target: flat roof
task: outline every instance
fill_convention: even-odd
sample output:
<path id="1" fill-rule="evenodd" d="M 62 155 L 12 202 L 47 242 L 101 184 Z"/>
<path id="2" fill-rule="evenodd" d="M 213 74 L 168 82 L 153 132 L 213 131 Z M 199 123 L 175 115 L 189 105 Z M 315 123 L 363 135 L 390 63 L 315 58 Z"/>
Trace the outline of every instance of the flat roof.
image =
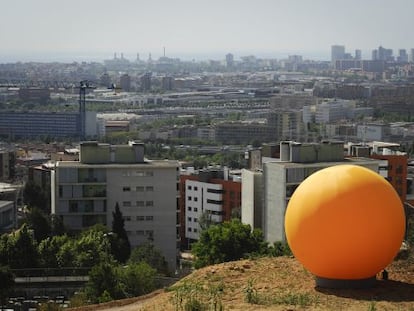
<path id="1" fill-rule="evenodd" d="M 179 160 L 145 160 L 145 162 L 139 163 L 91 163 L 93 164 L 82 163 L 78 161 L 60 161 L 56 162 L 56 167 L 68 167 L 66 168 L 73 167 L 86 167 L 90 168 L 90 167 L 113 168 L 134 168 L 157 167 L 179 167 Z"/>
<path id="2" fill-rule="evenodd" d="M 379 164 L 382 160 L 373 159 L 369 158 L 357 157 L 349 157 L 351 158 L 346 158 L 345 157 L 343 161 L 334 161 L 330 162 L 326 161 L 322 162 L 296 162 L 280 161 L 280 160 L 265 162 L 266 164 L 269 163 L 275 163 L 275 164 L 283 166 L 287 168 L 292 167 L 301 167 L 306 166 L 310 167 L 331 166 L 335 165 L 352 164 L 360 164 L 364 163 L 367 164 L 371 163 L 375 163 Z"/>

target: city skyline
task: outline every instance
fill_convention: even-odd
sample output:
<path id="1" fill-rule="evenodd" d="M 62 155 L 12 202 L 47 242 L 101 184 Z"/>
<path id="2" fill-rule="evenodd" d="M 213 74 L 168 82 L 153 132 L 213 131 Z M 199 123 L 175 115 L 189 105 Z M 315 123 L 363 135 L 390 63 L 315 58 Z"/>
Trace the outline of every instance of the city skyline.
<path id="1" fill-rule="evenodd" d="M 344 45 L 350 53 L 357 49 L 362 49 L 362 58 L 369 59 L 371 51 L 381 45 L 396 51 L 402 48 L 409 50 L 414 46 L 414 42 L 408 41 L 410 28 L 410 13 L 414 7 L 414 2 L 407 0 L 395 0 L 392 7 L 383 0 L 369 0 L 362 2 L 351 0 L 344 4 L 338 0 L 294 1 L 280 1 L 262 0 L 258 2 L 229 0 L 224 2 L 214 0 L 207 2 L 183 0 L 173 1 L 138 1 L 126 0 L 115 3 L 103 0 L 60 2 L 45 0 L 33 2 L 20 0 L 7 3 L 7 9 L 0 11 L 0 36 L 2 47 L 0 58 L 9 61 L 51 60 L 57 61 L 73 59 L 100 60 L 112 58 L 114 52 L 122 53 L 131 60 L 139 52 L 142 59 L 147 59 L 150 52 L 155 59 L 163 55 L 163 47 L 166 47 L 167 56 L 198 60 L 224 58 L 225 53 L 231 52 L 237 57 L 252 54 L 262 57 L 281 58 L 290 54 L 301 54 L 307 59 L 330 60 L 330 45 Z M 392 12 L 398 12 L 398 24 L 394 22 Z"/>

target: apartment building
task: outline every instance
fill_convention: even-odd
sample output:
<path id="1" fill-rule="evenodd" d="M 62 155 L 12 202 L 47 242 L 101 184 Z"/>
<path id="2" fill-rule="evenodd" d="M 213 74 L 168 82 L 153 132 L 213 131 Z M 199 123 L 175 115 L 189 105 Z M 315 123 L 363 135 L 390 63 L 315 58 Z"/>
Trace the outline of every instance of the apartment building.
<path id="1" fill-rule="evenodd" d="M 315 172 L 324 168 L 336 165 L 347 164 L 351 164 L 363 166 L 377 172 L 379 167 L 380 161 L 375 159 L 352 157 L 354 158 L 344 158 L 343 142 L 325 142 L 318 144 L 305 144 L 289 141 L 282 141 L 280 144 L 280 159 L 268 159 L 263 162 L 262 170 L 243 170 L 242 175 L 243 193 L 252 193 L 254 196 L 242 201 L 242 222 L 250 224 L 254 228 L 258 227 L 262 229 L 266 240 L 271 243 L 278 241 L 285 241 L 284 216 L 290 198 L 296 189 L 302 181 Z"/>
<path id="2" fill-rule="evenodd" d="M 241 207 L 241 184 L 240 179 L 233 178 L 228 174 L 227 170 L 208 170 L 188 175 L 180 175 L 180 199 L 182 247 L 185 248 L 193 241 L 198 240 L 201 228 L 199 223 L 200 217 L 206 217 L 214 223 L 220 223 L 231 219 L 233 210 Z"/>
<path id="3" fill-rule="evenodd" d="M 57 161 L 52 175 L 51 186 L 52 213 L 61 216 L 66 227 L 71 230 L 78 231 L 99 223 L 111 228 L 113 218 L 112 213 L 118 203 L 125 221 L 125 226 L 131 246 L 135 247 L 145 242 L 149 241 L 164 254 L 171 271 L 176 270 L 177 249 L 179 238 L 178 182 L 178 162 L 166 160 L 152 161 L 144 158 L 144 145 L 132 142 L 127 145 L 116 145 L 102 144 L 95 142 L 85 142 L 80 145 L 79 161 Z"/>
<path id="4" fill-rule="evenodd" d="M 0 181 L 7 181 L 11 180 L 15 177 L 15 173 L 16 155 L 15 151 L 1 150 L 0 151 Z"/>

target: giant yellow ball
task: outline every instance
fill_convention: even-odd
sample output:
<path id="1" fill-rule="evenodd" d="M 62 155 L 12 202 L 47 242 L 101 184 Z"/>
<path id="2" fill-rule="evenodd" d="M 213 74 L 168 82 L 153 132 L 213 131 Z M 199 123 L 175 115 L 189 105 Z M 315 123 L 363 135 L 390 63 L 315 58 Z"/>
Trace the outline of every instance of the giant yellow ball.
<path id="1" fill-rule="evenodd" d="M 364 167 L 353 165 L 338 165 L 323 169 L 311 175 L 300 184 L 289 201 L 285 217 L 285 227 L 287 241 L 294 255 L 310 272 L 319 277 L 331 279 L 355 280 L 373 277 L 390 263 L 399 251 L 405 232 L 405 218 L 403 206 L 399 197 L 394 189 L 382 176 Z"/>

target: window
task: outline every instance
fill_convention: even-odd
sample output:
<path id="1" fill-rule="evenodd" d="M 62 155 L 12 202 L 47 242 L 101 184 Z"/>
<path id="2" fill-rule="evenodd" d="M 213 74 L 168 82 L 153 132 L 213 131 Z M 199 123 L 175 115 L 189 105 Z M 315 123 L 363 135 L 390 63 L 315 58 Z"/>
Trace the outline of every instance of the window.
<path id="1" fill-rule="evenodd" d="M 207 199 L 207 203 L 219 205 L 222 205 L 223 203 L 223 201 L 219 200 L 221 201 L 217 200 Z"/>
<path id="2" fill-rule="evenodd" d="M 123 188 L 123 192 L 127 192 L 131 191 L 130 187 L 128 186 L 124 186 Z"/>
<path id="3" fill-rule="evenodd" d="M 193 220 L 191 219 L 193 218 L 189 217 L 186 219 L 190 222 Z"/>
<path id="4" fill-rule="evenodd" d="M 152 230 L 147 230 L 146 229 L 145 234 L 148 238 L 149 239 L 153 239 L 154 233 L 154 231 Z"/>
<path id="5" fill-rule="evenodd" d="M 194 233 L 197 233 L 198 229 L 197 231 L 197 228 L 194 228 Z"/>
<path id="6" fill-rule="evenodd" d="M 197 191 L 198 189 L 198 187 L 196 185 L 194 188 L 194 191 Z"/>
<path id="7" fill-rule="evenodd" d="M 123 201 L 123 206 L 126 207 L 130 207 L 131 206 L 131 202 L 129 201 Z"/>
<path id="8" fill-rule="evenodd" d="M 189 200 L 187 201 L 189 201 L 193 200 L 192 199 L 191 195 L 190 197 L 189 195 L 187 199 Z"/>
<path id="9" fill-rule="evenodd" d="M 146 201 L 146 206 L 149 207 L 154 205 L 153 202 L 154 201 Z"/>
<path id="10" fill-rule="evenodd" d="M 136 205 L 137 207 L 141 207 L 145 206 L 145 205 L 144 201 L 136 201 Z"/>
<path id="11" fill-rule="evenodd" d="M 197 202 L 198 201 L 198 197 L 194 197 L 194 201 Z"/>
<path id="12" fill-rule="evenodd" d="M 195 217 L 193 221 L 195 222 L 198 222 L 198 219 L 196 218 Z"/>
<path id="13" fill-rule="evenodd" d="M 187 188 L 188 190 L 192 190 L 192 186 L 190 184 Z"/>
<path id="14" fill-rule="evenodd" d="M 131 221 L 131 216 L 125 216 L 122 218 L 126 221 Z"/>
<path id="15" fill-rule="evenodd" d="M 74 213 L 78 212 L 78 203 L 76 202 L 69 202 L 69 211 L 70 213 Z"/>
<path id="16" fill-rule="evenodd" d="M 192 207 L 190 206 L 188 206 L 188 211 L 192 211 Z M 194 210 L 196 209 L 195 207 Z"/>
<path id="17" fill-rule="evenodd" d="M 145 217 L 143 216 L 136 216 L 136 220 L 139 221 L 144 221 L 145 219 Z"/>
<path id="18" fill-rule="evenodd" d="M 192 232 L 192 228 L 190 227 L 188 227 L 187 230 L 188 232 Z"/>
<path id="19" fill-rule="evenodd" d="M 143 192 L 144 191 L 144 187 L 142 186 L 137 186 L 136 189 L 137 192 Z"/>
<path id="20" fill-rule="evenodd" d="M 194 210 L 194 212 L 198 212 L 198 208 L 195 207 Z"/>
<path id="21" fill-rule="evenodd" d="M 153 221 L 153 216 L 146 216 L 146 221 Z"/>
<path id="22" fill-rule="evenodd" d="M 146 191 L 151 192 L 155 191 L 154 190 L 154 187 L 152 186 L 147 186 L 146 189 Z"/>
<path id="23" fill-rule="evenodd" d="M 59 188 L 59 197 L 62 197 L 63 193 L 63 186 L 60 185 Z"/>

